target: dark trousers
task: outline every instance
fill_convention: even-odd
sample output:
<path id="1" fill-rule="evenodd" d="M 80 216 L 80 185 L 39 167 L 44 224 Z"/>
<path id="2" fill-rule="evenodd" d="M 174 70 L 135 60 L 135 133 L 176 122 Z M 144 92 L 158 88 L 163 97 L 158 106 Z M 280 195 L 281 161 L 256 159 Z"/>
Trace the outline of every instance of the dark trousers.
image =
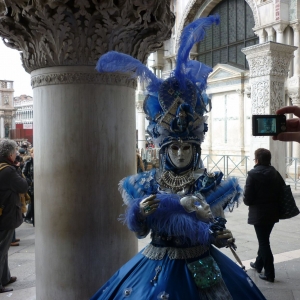
<path id="1" fill-rule="evenodd" d="M 8 265 L 8 252 L 12 239 L 14 231 L 14 229 L 10 229 L 12 230 L 1 230 L 0 233 L 0 277 L 1 281 L 0 284 L 0 288 L 1 288 L 6 284 L 8 283 L 11 277 L 10 272 Z"/>
<path id="2" fill-rule="evenodd" d="M 31 220 L 32 218 L 33 225 L 35 224 L 34 221 L 34 195 L 32 195 L 30 194 L 31 201 L 28 206 L 28 211 L 27 211 L 25 219 L 27 220 Z"/>
<path id="3" fill-rule="evenodd" d="M 274 259 L 271 249 L 270 244 L 270 235 L 274 226 L 274 222 L 273 224 L 254 225 L 259 245 L 257 256 L 255 263 L 257 271 L 262 269 L 263 267 L 265 271 L 264 274 L 269 278 L 275 278 Z"/>

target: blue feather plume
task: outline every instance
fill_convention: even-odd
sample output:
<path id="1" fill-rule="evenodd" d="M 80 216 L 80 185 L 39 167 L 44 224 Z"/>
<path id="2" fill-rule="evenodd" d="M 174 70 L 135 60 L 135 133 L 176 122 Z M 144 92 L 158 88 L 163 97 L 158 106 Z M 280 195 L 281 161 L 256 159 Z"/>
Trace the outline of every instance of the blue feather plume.
<path id="1" fill-rule="evenodd" d="M 186 77 L 199 87 L 202 92 L 205 88 L 206 90 L 207 79 L 208 75 L 213 71 L 213 69 L 205 64 L 195 60 L 189 60 L 186 64 Z"/>
<path id="2" fill-rule="evenodd" d="M 183 31 L 181 35 L 180 42 L 180 46 L 178 51 L 177 62 L 176 68 L 174 73 L 176 78 L 178 79 L 181 84 L 184 84 L 185 72 L 186 65 L 189 59 L 189 55 L 192 48 L 194 44 L 199 42 L 204 39 L 205 35 L 205 29 L 210 26 L 214 23 L 219 24 L 219 15 L 212 15 L 205 18 L 200 18 L 186 26 Z"/>
<path id="3" fill-rule="evenodd" d="M 141 82 L 145 82 L 148 86 L 147 87 L 148 92 L 156 94 L 163 80 L 159 78 L 157 78 L 155 74 L 145 65 L 138 60 L 126 54 L 113 51 L 111 51 L 101 56 L 97 63 L 96 68 L 97 72 L 114 72 L 131 73 L 132 77 L 139 78 Z"/>

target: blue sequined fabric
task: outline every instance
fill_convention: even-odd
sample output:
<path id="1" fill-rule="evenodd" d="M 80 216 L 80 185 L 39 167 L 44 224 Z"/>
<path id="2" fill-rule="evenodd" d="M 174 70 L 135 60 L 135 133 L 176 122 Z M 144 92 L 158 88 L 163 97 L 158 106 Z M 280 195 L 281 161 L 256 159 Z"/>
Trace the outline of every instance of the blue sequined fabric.
<path id="1" fill-rule="evenodd" d="M 202 289 L 209 288 L 220 282 L 222 279 L 221 272 L 219 268 L 214 259 L 210 256 L 203 258 L 187 264 L 188 268 L 191 273 L 198 288 Z"/>

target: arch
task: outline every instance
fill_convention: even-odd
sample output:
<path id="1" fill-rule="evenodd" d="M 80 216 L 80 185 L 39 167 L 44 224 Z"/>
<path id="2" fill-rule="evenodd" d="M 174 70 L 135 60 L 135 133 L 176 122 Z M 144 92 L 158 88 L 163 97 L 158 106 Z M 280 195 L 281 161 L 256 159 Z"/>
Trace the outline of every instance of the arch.
<path id="1" fill-rule="evenodd" d="M 187 24 L 198 18 L 207 16 L 210 11 L 219 3 L 223 0 L 189 0 L 189 2 L 186 7 L 184 13 L 183 13 L 181 21 L 177 30 L 177 33 L 175 45 L 176 52 L 177 51 L 179 43 L 180 36 L 183 29 Z M 260 25 L 260 21 L 258 12 L 257 7 L 254 0 L 245 0 L 251 9 L 252 11 L 255 23 L 255 28 L 259 27 Z"/>

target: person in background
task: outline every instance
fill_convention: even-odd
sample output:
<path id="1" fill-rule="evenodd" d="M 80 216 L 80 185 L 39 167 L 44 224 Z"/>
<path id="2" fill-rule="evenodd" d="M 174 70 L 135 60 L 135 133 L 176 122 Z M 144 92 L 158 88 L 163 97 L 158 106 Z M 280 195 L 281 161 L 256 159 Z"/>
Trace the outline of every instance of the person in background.
<path id="1" fill-rule="evenodd" d="M 20 196 L 22 214 L 23 220 L 25 217 L 25 215 L 24 215 L 27 211 L 26 202 L 30 200 L 30 198 L 28 194 L 26 193 L 21 193 Z M 14 164 L 19 175 L 25 178 L 21 171 L 24 165 L 23 158 L 17 154 L 16 159 Z M 17 239 L 16 237 L 16 233 L 14 230 L 14 234 L 12 239 L 11 246 L 19 246 L 20 239 Z"/>
<path id="2" fill-rule="evenodd" d="M 28 155 L 28 147 L 26 143 L 23 143 L 21 146 L 22 149 L 24 149 L 24 154 L 23 152 L 24 155 Z"/>
<path id="3" fill-rule="evenodd" d="M 275 275 L 274 260 L 270 245 L 270 235 L 275 223 L 279 222 L 279 206 L 280 184 L 277 170 L 271 165 L 271 153 L 268 149 L 260 148 L 255 151 L 255 165 L 253 169 L 249 171 L 244 191 L 244 200 L 245 205 L 249 206 L 248 224 L 253 225 L 257 236 L 259 246 L 255 263 L 251 262 L 250 266 L 261 273 L 263 268 L 265 273 L 258 276 L 265 281 L 274 282 Z"/>
<path id="4" fill-rule="evenodd" d="M 6 288 L 5 286 L 16 281 L 18 277 L 12 277 L 8 265 L 8 252 L 13 236 L 15 228 L 19 227 L 23 221 L 19 193 L 26 193 L 28 189 L 27 181 L 18 173 L 14 164 L 17 153 L 16 151 L 17 145 L 13 140 L 5 139 L 0 142 L 0 281 L 0 293 L 3 293 L 13 291 L 13 288 Z"/>
<path id="5" fill-rule="evenodd" d="M 34 148 L 31 148 L 30 151 L 31 158 L 26 161 L 24 166 L 23 169 L 23 173 L 25 177 L 27 180 L 29 186 L 28 190 L 28 194 L 29 194 L 31 200 L 29 205 L 28 206 L 28 210 L 25 218 L 25 222 L 31 224 L 34 226 L 34 162 Z"/>

